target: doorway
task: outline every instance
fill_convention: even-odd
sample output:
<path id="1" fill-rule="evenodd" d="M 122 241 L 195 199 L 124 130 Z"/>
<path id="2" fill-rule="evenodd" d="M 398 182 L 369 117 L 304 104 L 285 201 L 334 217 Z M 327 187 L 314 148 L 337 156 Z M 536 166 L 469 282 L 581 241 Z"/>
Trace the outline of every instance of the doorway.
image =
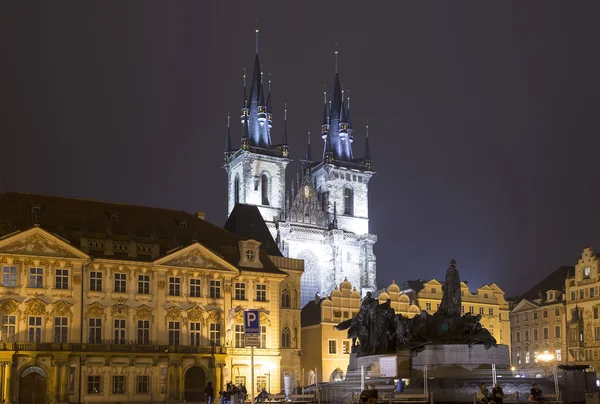
<path id="1" fill-rule="evenodd" d="M 45 370 L 38 366 L 29 366 L 21 374 L 19 386 L 19 403 L 24 404 L 46 404 L 47 386 L 47 376 Z"/>
<path id="2" fill-rule="evenodd" d="M 206 375 L 204 371 L 201 367 L 196 366 L 188 369 L 185 375 L 184 382 L 184 397 L 187 402 L 204 402 L 206 401 L 204 393 L 204 390 L 206 386 Z M 215 395 L 219 394 L 215 390 Z"/>

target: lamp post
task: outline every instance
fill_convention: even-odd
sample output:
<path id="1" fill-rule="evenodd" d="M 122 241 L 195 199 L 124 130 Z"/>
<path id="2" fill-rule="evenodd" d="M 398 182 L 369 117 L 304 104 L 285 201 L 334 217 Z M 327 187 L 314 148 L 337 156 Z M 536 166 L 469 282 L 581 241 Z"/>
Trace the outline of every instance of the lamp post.
<path id="1" fill-rule="evenodd" d="M 271 380 L 271 373 L 274 369 L 275 371 L 275 366 L 273 364 L 269 364 L 267 367 L 268 373 L 267 372 L 268 378 L 268 393 L 271 394 L 272 394 L 270 386 Z"/>
<path id="2" fill-rule="evenodd" d="M 557 371 L 556 365 L 555 356 L 547 351 L 545 351 L 541 354 L 538 354 L 536 358 L 541 361 L 545 363 L 547 365 L 548 363 L 552 363 L 552 371 L 555 387 L 555 392 L 558 396 L 559 392 L 559 389 Z"/>

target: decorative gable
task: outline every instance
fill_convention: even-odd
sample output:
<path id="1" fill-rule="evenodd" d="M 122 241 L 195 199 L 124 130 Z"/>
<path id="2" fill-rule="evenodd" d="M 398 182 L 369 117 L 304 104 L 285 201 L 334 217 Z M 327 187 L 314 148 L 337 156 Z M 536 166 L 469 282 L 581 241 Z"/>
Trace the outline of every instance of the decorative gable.
<path id="1" fill-rule="evenodd" d="M 167 256 L 157 260 L 154 264 L 176 267 L 180 267 L 200 269 L 212 269 L 228 271 L 236 269 L 222 258 L 218 256 L 199 243 L 195 243 L 183 249 L 177 251 Z"/>
<path id="2" fill-rule="evenodd" d="M 82 252 L 68 243 L 38 227 L 35 227 L 26 231 L 14 235 L 0 241 L 0 253 L 54 257 L 75 258 L 85 259 L 89 258 L 86 254 Z"/>
<path id="3" fill-rule="evenodd" d="M 240 252 L 240 257 L 239 266 L 243 267 L 258 268 L 263 268 L 263 266 L 259 256 L 261 243 L 255 240 L 241 240 L 238 244 Z"/>

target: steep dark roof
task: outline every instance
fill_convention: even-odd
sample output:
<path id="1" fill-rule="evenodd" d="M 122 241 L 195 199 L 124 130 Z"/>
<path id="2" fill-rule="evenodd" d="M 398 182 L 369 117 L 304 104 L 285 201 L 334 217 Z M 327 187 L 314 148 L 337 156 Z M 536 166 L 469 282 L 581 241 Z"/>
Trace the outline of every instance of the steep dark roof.
<path id="1" fill-rule="evenodd" d="M 240 268 L 238 264 L 240 257 L 238 242 L 246 238 L 233 233 L 208 222 L 195 215 L 182 211 L 134 205 L 33 194 L 11 192 L 0 195 L 0 237 L 18 230 L 23 231 L 38 225 L 45 230 L 58 235 L 69 242 L 75 247 L 81 248 L 81 237 L 96 239 L 109 239 L 126 242 L 135 239 L 138 243 L 159 244 L 159 258 L 195 242 L 200 243 L 225 259 L 231 264 L 243 270 L 256 271 L 252 268 Z M 264 272 L 283 274 L 270 260 L 265 249 L 261 247 L 260 256 Z M 116 253 L 108 257 L 115 259 L 142 261 L 151 261 L 158 258 L 139 255 L 135 258 Z M 103 257 L 102 251 L 91 251 L 90 256 Z M 111 221 L 111 216 L 117 215 L 118 219 Z"/>
<path id="2" fill-rule="evenodd" d="M 405 290 L 410 289 L 417 293 L 420 291 L 424 288 L 423 284 L 429 281 L 427 280 L 417 279 L 419 280 L 408 280 L 403 282 L 399 285 L 400 289 L 404 291 Z"/>
<path id="3" fill-rule="evenodd" d="M 223 228 L 244 238 L 253 239 L 262 243 L 262 248 L 263 246 L 269 255 L 279 256 L 283 256 L 278 247 L 265 223 L 260 212 L 256 206 L 244 204 L 236 204 Z"/>
<path id="4" fill-rule="evenodd" d="M 308 302 L 301 310 L 301 327 L 309 326 L 313 325 L 320 324 L 321 320 L 321 303 L 324 299 L 322 297 L 318 303 L 314 299 Z"/>
<path id="5" fill-rule="evenodd" d="M 544 294 L 549 290 L 553 290 L 564 291 L 565 285 L 565 281 L 569 272 L 574 273 L 574 266 L 561 266 L 550 274 L 545 278 L 531 288 L 520 297 L 529 300 L 533 300 L 538 299 L 540 290 Z"/>

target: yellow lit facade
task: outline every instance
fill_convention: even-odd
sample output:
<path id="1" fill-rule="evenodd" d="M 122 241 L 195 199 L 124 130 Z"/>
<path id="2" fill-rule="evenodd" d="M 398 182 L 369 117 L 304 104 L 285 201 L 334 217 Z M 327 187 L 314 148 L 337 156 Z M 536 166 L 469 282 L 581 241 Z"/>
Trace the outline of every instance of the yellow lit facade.
<path id="1" fill-rule="evenodd" d="M 250 349 L 243 346 L 243 310 L 250 308 L 260 310 L 261 332 L 260 347 L 254 349 L 254 385 L 278 392 L 284 388 L 284 380 L 294 388 L 300 381 L 300 280 L 304 262 L 272 254 L 260 242 L 240 237 L 202 220 L 200 216 L 166 210 L 21 194 L 0 195 L 0 209 L 9 215 L 15 212 L 13 222 L 0 222 L 0 269 L 3 275 L 0 290 L 0 317 L 2 324 L 0 351 L 0 394 L 5 403 L 46 402 L 176 402 L 204 400 L 203 390 L 208 380 L 213 383 L 217 394 L 227 381 L 244 383 L 251 392 Z M 68 212 L 59 223 L 53 221 L 61 212 Z M 96 226 L 99 211 L 102 227 Z M 86 229 L 75 229 L 74 221 Z M 144 231 L 144 222 L 157 227 L 150 226 Z"/>
<path id="2" fill-rule="evenodd" d="M 339 331 L 333 328 L 338 324 L 357 315 L 360 307 L 361 297 L 354 287 L 348 281 L 344 281 L 326 298 L 317 297 L 302 309 L 302 354 L 301 365 L 305 379 L 305 385 L 314 384 L 316 380 L 325 382 L 342 380 L 346 375 L 352 343 L 351 339 L 347 339 L 347 330 Z M 406 294 L 401 294 L 399 286 L 394 283 L 379 294 L 378 299 L 380 303 L 384 303 L 391 298 L 391 306 L 396 313 L 411 318 L 420 313 L 419 308 L 410 302 L 410 298 Z"/>

